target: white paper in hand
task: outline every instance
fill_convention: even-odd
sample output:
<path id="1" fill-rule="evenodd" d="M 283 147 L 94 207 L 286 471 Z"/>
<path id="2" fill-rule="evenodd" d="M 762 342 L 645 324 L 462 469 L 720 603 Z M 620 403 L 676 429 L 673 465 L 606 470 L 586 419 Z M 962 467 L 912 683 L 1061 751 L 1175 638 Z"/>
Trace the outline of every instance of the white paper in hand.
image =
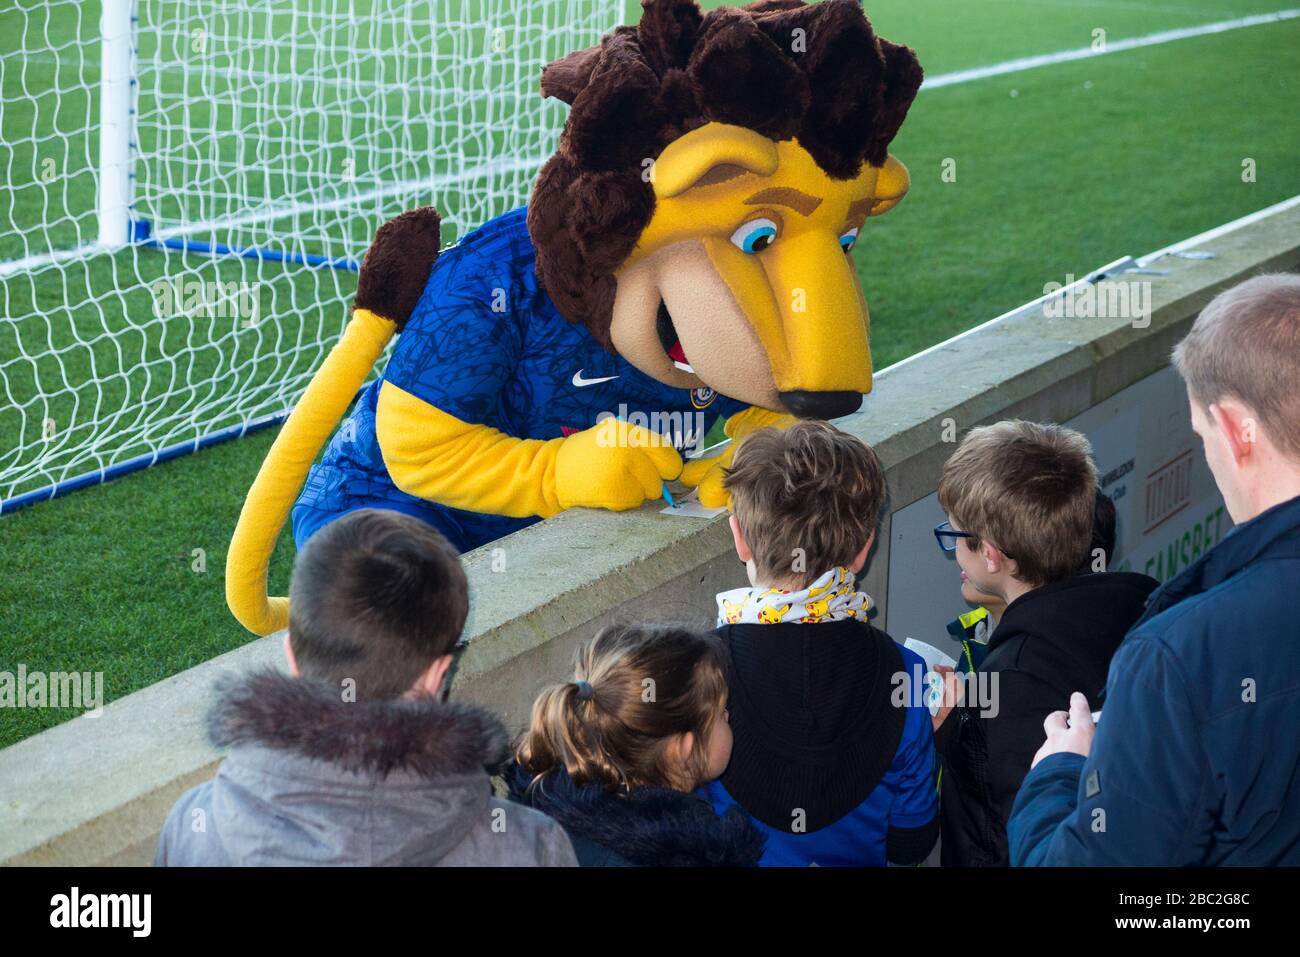
<path id="1" fill-rule="evenodd" d="M 923 657 L 928 669 L 933 670 L 936 665 L 941 665 L 951 668 L 955 668 L 956 660 L 942 651 L 924 642 L 908 637 L 904 643 L 904 647 Z"/>
<path id="2" fill-rule="evenodd" d="M 677 517 L 700 518 L 711 518 L 727 512 L 726 507 L 706 508 L 699 503 L 698 496 L 698 489 L 693 489 L 686 495 L 676 499 L 676 504 L 672 506 L 665 506 L 659 513 Z"/>
<path id="3" fill-rule="evenodd" d="M 924 702 L 931 715 L 936 716 L 943 702 L 944 684 L 943 676 L 934 670 L 936 665 L 942 665 L 951 668 L 955 667 L 956 660 L 933 646 L 913 638 L 907 638 L 904 643 L 904 647 L 921 656 L 925 662 L 927 669 L 925 677 L 926 687 Z"/>

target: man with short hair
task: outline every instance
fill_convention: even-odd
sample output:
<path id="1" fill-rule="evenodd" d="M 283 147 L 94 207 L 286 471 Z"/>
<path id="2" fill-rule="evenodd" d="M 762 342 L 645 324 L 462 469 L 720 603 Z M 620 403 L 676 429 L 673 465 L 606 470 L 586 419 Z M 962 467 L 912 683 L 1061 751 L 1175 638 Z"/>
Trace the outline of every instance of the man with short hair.
<path id="1" fill-rule="evenodd" d="M 1204 309 L 1172 357 L 1187 386 L 1193 429 L 1202 439 L 1207 462 L 1236 527 L 1208 552 L 1157 591 L 1112 660 L 1101 719 L 1094 725 L 1087 696 L 1077 693 L 1044 723 L 1047 737 L 1017 797 L 1009 827 L 1012 861 L 1018 865 L 1300 865 L 1300 645 L 1294 596 L 1300 581 L 1300 275 L 1258 276 L 1220 294 Z"/>
<path id="2" fill-rule="evenodd" d="M 363 509 L 342 517 L 314 535 L 297 557 L 291 586 L 290 623 L 284 644 L 291 676 L 272 670 L 226 679 L 218 688 L 209 728 L 214 742 L 232 748 L 214 778 L 184 793 L 165 822 L 154 861 L 158 866 L 315 865 L 496 866 L 575 865 L 574 851 L 560 825 L 532 809 L 494 798 L 487 768 L 501 765 L 508 756 L 508 736 L 497 716 L 470 704 L 443 700 L 440 693 L 469 610 L 467 582 L 455 549 L 438 531 L 416 518 L 391 510 Z"/>

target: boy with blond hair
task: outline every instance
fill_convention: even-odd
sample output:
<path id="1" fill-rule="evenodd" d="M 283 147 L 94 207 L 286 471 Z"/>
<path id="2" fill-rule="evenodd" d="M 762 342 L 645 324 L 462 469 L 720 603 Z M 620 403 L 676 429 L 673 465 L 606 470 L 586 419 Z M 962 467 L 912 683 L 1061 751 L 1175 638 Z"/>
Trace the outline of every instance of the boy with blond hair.
<path id="1" fill-rule="evenodd" d="M 737 555 L 745 564 L 751 586 L 718 594 L 719 634 L 729 651 L 729 712 L 734 745 L 728 770 L 706 790 L 719 814 L 739 804 L 767 837 L 761 864 L 796 866 L 917 864 L 931 851 L 938 832 L 931 725 L 916 679 L 925 671 L 922 659 L 867 622 L 872 602 L 855 584 L 876 535 L 886 496 L 884 472 L 874 452 L 861 441 L 822 422 L 803 421 L 786 430 L 764 429 L 741 442 L 724 482 L 732 501 L 731 525 Z"/>
<path id="2" fill-rule="evenodd" d="M 945 465 L 937 496 L 948 517 L 935 531 L 941 546 L 954 554 L 964 591 L 992 595 L 1005 609 L 989 639 L 978 681 L 966 683 L 991 700 L 967 700 L 950 712 L 935 733 L 941 759 L 941 855 L 944 866 L 995 866 L 1009 863 L 1006 826 L 1017 791 L 1042 740 L 1043 720 L 1078 688 L 1095 696 L 1105 683 L 1109 661 L 1129 627 L 1137 620 L 1156 582 L 1136 573 L 1079 573 L 1088 563 L 1096 506 L 1096 470 L 1087 438 L 1067 427 L 1014 420 L 971 430 Z"/>

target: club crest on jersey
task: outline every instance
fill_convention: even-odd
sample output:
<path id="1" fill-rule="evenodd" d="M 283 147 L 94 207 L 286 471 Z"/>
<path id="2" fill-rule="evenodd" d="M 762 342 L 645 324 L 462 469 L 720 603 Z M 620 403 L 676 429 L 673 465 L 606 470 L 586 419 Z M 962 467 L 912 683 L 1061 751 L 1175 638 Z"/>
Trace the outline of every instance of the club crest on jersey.
<path id="1" fill-rule="evenodd" d="M 702 409 L 706 408 L 712 404 L 716 398 L 717 394 L 713 388 L 707 386 L 703 386 L 692 390 L 690 394 L 693 406 L 697 409 Z"/>

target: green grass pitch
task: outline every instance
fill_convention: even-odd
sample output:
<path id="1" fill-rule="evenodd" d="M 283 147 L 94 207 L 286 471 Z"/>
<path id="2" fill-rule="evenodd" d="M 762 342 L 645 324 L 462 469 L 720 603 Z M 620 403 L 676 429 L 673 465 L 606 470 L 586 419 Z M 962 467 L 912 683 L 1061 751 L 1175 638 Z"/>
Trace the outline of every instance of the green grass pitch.
<path id="1" fill-rule="evenodd" d="M 1300 138 L 1294 116 L 1300 93 L 1300 19 L 1220 33 L 921 92 L 892 150 L 912 172 L 912 192 L 898 210 L 868 225 L 854 252 L 872 310 L 874 355 L 878 369 L 1042 294 L 1044 283 L 1080 274 L 1127 254 L 1139 255 L 1300 193 Z M 273 437 L 267 431 L 0 518 L 0 670 L 103 671 L 109 701 L 249 641 L 224 607 L 224 552 L 245 493 Z M 1113 40 L 1282 9 L 1286 3 L 1245 0 L 1081 0 L 867 0 L 867 10 L 881 35 L 915 47 L 929 76 L 1088 45 L 1099 27 Z M 0 282 L 6 318 L 37 304 L 51 319 L 40 329 L 7 321 L 0 329 L 0 361 L 48 334 L 60 349 L 89 336 L 97 297 L 111 293 L 127 256 L 136 274 L 165 276 L 182 261 L 195 275 L 221 277 L 221 265 L 175 254 L 132 251 L 98 261 L 80 287 L 19 276 Z M 94 144 L 83 132 L 40 128 L 35 92 L 54 81 L 57 62 L 24 63 L 14 31 L 0 33 L 1 129 L 6 146 L 58 132 Z M 285 337 L 285 360 L 267 365 L 231 365 L 230 374 L 259 378 L 301 376 L 315 364 L 319 352 L 293 343 L 343 322 L 340 314 L 314 315 L 307 329 L 276 329 L 274 303 L 267 301 L 264 335 Z M 155 336 L 128 330 L 156 360 L 158 378 L 220 367 L 221 349 L 182 329 Z M 64 349 L 61 372 L 83 404 L 137 394 L 138 382 L 90 382 L 115 346 L 106 340 L 87 350 Z M 261 275 L 295 311 L 346 291 L 350 276 L 263 265 Z M 0 716 L 0 747 L 75 715 L 72 711 L 6 709 Z M 28 379 L 14 375 L 0 398 L 0 456 L 15 444 L 13 408 L 48 370 L 32 370 Z M 14 171 L 31 165 L 28 155 L 13 162 L 0 201 L 15 226 L 40 211 L 18 208 L 33 195 L 13 187 Z M 272 591 L 283 594 L 293 555 L 286 536 L 272 564 Z M 0 215 L 0 260 L 23 254 L 22 239 Z M 202 398 L 184 394 L 160 397 L 152 413 L 165 417 Z M 81 193 L 93 209 L 93 179 L 74 177 L 64 188 Z M 73 34 L 96 26 L 85 12 L 63 25 Z M 1244 159 L 1255 160 L 1255 182 L 1241 179 Z M 955 182 L 941 176 L 946 160 L 955 165 Z"/>

